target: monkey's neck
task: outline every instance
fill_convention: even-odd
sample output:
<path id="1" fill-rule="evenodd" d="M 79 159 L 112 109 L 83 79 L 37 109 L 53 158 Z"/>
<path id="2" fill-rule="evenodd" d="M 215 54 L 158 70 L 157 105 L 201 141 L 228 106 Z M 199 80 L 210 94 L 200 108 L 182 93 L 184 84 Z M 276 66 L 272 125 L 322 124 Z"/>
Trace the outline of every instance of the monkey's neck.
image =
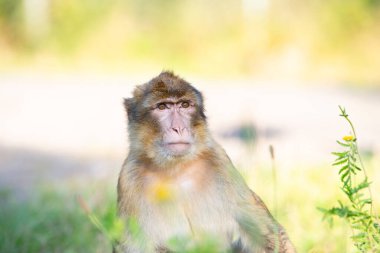
<path id="1" fill-rule="evenodd" d="M 159 172 L 159 171 L 171 173 L 175 173 L 176 171 L 181 170 L 186 167 L 197 162 L 202 161 L 206 163 L 212 161 L 212 157 L 214 157 L 216 152 L 215 150 L 209 148 L 207 149 L 201 149 L 196 153 L 182 156 L 166 157 L 149 157 L 146 153 L 140 152 L 138 156 L 134 156 L 131 151 L 130 157 L 137 157 L 136 164 L 143 164 L 143 167 L 149 170 Z"/>

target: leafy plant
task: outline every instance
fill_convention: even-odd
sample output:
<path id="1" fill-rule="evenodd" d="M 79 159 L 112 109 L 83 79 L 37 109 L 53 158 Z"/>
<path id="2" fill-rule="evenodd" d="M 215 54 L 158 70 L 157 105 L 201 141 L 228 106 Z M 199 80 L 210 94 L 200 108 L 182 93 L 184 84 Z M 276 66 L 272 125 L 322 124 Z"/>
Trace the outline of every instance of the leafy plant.
<path id="1" fill-rule="evenodd" d="M 21 198 L 10 190 L 0 189 L 0 252 L 15 253 L 40 252 L 56 252 L 75 253 L 96 252 L 108 252 L 111 246 L 105 238 L 98 236 L 99 234 L 95 227 L 85 219 L 79 207 L 73 200 L 73 196 L 70 192 L 55 188 L 53 191 L 51 187 L 46 186 L 37 189 L 35 195 L 28 195 L 29 198 Z M 111 201 L 106 201 L 105 205 L 101 207 L 95 207 L 95 211 L 104 222 L 105 213 L 109 212 L 108 203 Z"/>
<path id="2" fill-rule="evenodd" d="M 336 158 L 333 165 L 339 167 L 339 172 L 341 184 L 341 189 L 347 198 L 347 202 L 338 201 L 338 206 L 329 209 L 319 208 L 324 214 L 324 219 L 328 218 L 331 224 L 333 216 L 337 216 L 346 220 L 350 225 L 352 232 L 351 238 L 356 248 L 360 252 L 380 252 L 380 225 L 378 217 L 375 213 L 371 189 L 369 180 L 358 149 L 357 138 L 354 126 L 344 108 L 339 106 L 341 112 L 340 116 L 344 118 L 349 124 L 353 135 L 344 136 L 342 141 L 336 141 L 343 150 L 339 152 L 332 153 Z"/>
<path id="3" fill-rule="evenodd" d="M 112 246 L 115 247 L 121 238 L 123 233 L 125 229 L 123 221 L 117 217 L 115 208 L 111 208 L 105 215 L 102 220 L 98 218 L 98 216 L 93 213 L 83 198 L 79 195 L 77 197 L 77 201 L 80 206 L 87 216 L 91 222 L 109 241 Z"/>

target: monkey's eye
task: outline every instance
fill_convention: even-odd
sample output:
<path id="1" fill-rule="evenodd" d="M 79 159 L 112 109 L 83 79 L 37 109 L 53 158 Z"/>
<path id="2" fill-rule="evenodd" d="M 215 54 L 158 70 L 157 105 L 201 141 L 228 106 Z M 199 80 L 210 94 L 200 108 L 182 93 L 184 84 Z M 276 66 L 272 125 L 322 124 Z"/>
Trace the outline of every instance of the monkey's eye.
<path id="1" fill-rule="evenodd" d="M 167 106 L 163 103 L 160 104 L 156 107 L 160 110 L 164 110 L 167 109 Z"/>
<path id="2" fill-rule="evenodd" d="M 190 106 L 189 102 L 182 102 L 181 107 L 184 108 L 188 108 Z"/>

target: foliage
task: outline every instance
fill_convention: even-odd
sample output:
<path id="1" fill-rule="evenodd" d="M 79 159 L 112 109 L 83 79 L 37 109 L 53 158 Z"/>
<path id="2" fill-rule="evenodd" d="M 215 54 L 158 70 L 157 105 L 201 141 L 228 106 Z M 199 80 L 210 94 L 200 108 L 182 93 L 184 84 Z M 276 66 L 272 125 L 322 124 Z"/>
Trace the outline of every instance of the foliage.
<path id="1" fill-rule="evenodd" d="M 19 45 L 23 39 L 22 18 L 23 20 L 22 13 L 22 0 L 11 0 L 13 1 L 5 0 L 0 0 L 0 36 L 8 37 L 8 39 L 12 41 L 15 45 Z"/>
<path id="2" fill-rule="evenodd" d="M 107 180 L 99 182 L 95 190 L 89 186 L 95 182 L 91 179 L 85 182 L 81 180 L 82 186 L 71 190 L 72 180 L 67 181 L 62 185 L 68 189 L 63 190 L 57 186 L 52 187 L 34 188 L 30 190 L 31 196 L 27 199 L 14 199 L 13 192 L 0 191 L 0 252 L 18 253 L 35 252 L 84 252 L 109 252 L 112 246 L 110 242 L 91 222 L 77 202 L 75 197 L 79 191 L 100 221 L 108 229 L 112 228 L 115 216 L 116 200 L 114 184 L 114 180 Z M 323 203 L 333 204 L 338 195 L 338 189 L 333 188 L 336 184 L 334 177 L 326 177 L 327 171 L 322 172 L 326 166 L 317 166 L 313 167 L 307 164 L 295 166 L 288 170 L 283 169 L 283 165 L 278 163 L 278 185 L 281 190 L 277 191 L 278 206 L 277 219 L 284 226 L 299 252 L 327 252 L 331 253 L 352 252 L 353 245 L 347 245 L 345 237 L 346 232 L 342 220 L 334 220 L 335 226 L 329 229 L 326 223 L 322 223 L 319 219 L 312 218 L 320 215 L 314 207 Z M 274 210 L 272 192 L 268 188 L 272 181 L 272 171 L 265 167 L 258 166 L 246 178 L 250 186 L 254 186 L 254 188 L 268 206 L 270 210 Z M 197 245 L 188 245 L 190 250 Z M 305 231 L 314 231 L 306 234 Z M 379 192 L 379 188 L 373 188 Z M 45 186 L 46 182 L 41 183 Z M 177 242 L 174 240 L 175 247 Z"/>
<path id="3" fill-rule="evenodd" d="M 48 41 L 50 41 L 54 48 L 58 49 L 60 52 L 68 54 L 74 51 L 81 43 L 85 37 L 85 35 L 98 25 L 101 20 L 107 15 L 114 2 L 109 0 L 89 0 L 75 1 L 69 0 L 71 1 L 53 1 L 51 9 L 52 14 L 51 17 L 51 24 Z"/>
<path id="4" fill-rule="evenodd" d="M 117 217 L 116 210 L 116 205 L 112 205 L 112 208 L 108 208 L 103 218 L 103 223 L 98 216 L 94 214 L 87 204 L 81 196 L 77 196 L 78 203 L 87 216 L 91 222 L 109 241 L 112 246 L 115 246 L 118 241 L 122 238 L 122 235 L 125 230 L 125 226 L 123 221 Z"/>
<path id="5" fill-rule="evenodd" d="M 358 150 L 357 139 L 355 129 L 344 108 L 340 107 L 341 112 L 341 116 L 350 124 L 353 135 L 344 136 L 343 141 L 336 141 L 344 150 L 343 151 L 331 153 L 337 157 L 332 166 L 339 166 L 339 170 L 340 180 L 342 184 L 341 189 L 347 198 L 346 204 L 338 200 L 338 206 L 328 209 L 319 208 L 324 213 L 324 218 L 329 218 L 332 223 L 332 217 L 337 216 L 346 220 L 350 225 L 352 230 L 352 234 L 351 238 L 358 251 L 363 252 L 380 252 L 380 224 L 378 218 L 373 209 L 373 200 L 369 181 Z"/>
<path id="6" fill-rule="evenodd" d="M 179 237 L 173 238 L 168 241 L 168 247 L 169 247 L 171 251 L 175 252 L 192 253 L 228 253 L 229 251 L 228 252 L 222 249 L 221 248 L 218 242 L 218 239 L 216 238 L 211 237 L 205 234 L 201 241 L 196 241 L 189 239 L 191 238 L 183 237 Z"/>
<path id="7" fill-rule="evenodd" d="M 15 199 L 10 192 L 2 191 L 0 198 L 0 252 L 14 253 L 33 252 L 65 252 L 69 253 L 74 252 L 110 252 L 111 246 L 108 242 L 98 235 L 97 231 L 87 220 L 74 200 L 74 195 L 61 192 L 43 190 L 41 195 L 32 199 L 31 201 L 25 200 Z M 97 207 L 96 211 L 106 226 L 109 222 L 109 213 L 112 212 L 112 204 L 107 204 L 107 209 Z"/>
<path id="8" fill-rule="evenodd" d="M 89 67 L 124 71 L 128 69 L 132 72 L 148 68 L 172 68 L 201 73 L 224 75 L 266 75 L 273 78 L 273 72 L 285 75 L 290 73 L 319 76 L 324 75 L 334 75 L 333 78 L 357 78 L 369 82 L 378 80 L 377 70 L 380 65 L 378 32 L 380 7 L 379 0 L 351 0 L 313 1 L 309 0 L 261 1 L 270 3 L 264 9 L 256 8 L 252 1 L 234 1 L 230 0 L 216 1 L 142 0 L 138 1 L 126 0 L 38 0 L 48 6 L 43 12 L 45 22 L 40 27 L 27 20 L 27 13 L 36 13 L 33 9 L 28 11 L 27 1 L 15 0 L 0 0 L 0 55 L 9 56 L 3 58 L 0 67 L 29 64 L 34 68 L 36 63 L 44 64 L 57 63 L 76 70 L 80 66 Z"/>

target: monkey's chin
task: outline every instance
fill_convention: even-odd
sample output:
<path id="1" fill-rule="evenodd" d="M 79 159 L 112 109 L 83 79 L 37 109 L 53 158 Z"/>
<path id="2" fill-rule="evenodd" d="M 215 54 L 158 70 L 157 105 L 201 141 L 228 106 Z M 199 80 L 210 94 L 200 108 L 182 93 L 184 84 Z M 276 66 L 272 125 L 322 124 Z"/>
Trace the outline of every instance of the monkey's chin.
<path id="1" fill-rule="evenodd" d="M 183 142 L 178 142 L 174 143 L 169 143 L 165 144 L 165 147 L 169 154 L 173 156 L 181 156 L 185 155 L 189 153 L 191 149 L 191 143 Z"/>

